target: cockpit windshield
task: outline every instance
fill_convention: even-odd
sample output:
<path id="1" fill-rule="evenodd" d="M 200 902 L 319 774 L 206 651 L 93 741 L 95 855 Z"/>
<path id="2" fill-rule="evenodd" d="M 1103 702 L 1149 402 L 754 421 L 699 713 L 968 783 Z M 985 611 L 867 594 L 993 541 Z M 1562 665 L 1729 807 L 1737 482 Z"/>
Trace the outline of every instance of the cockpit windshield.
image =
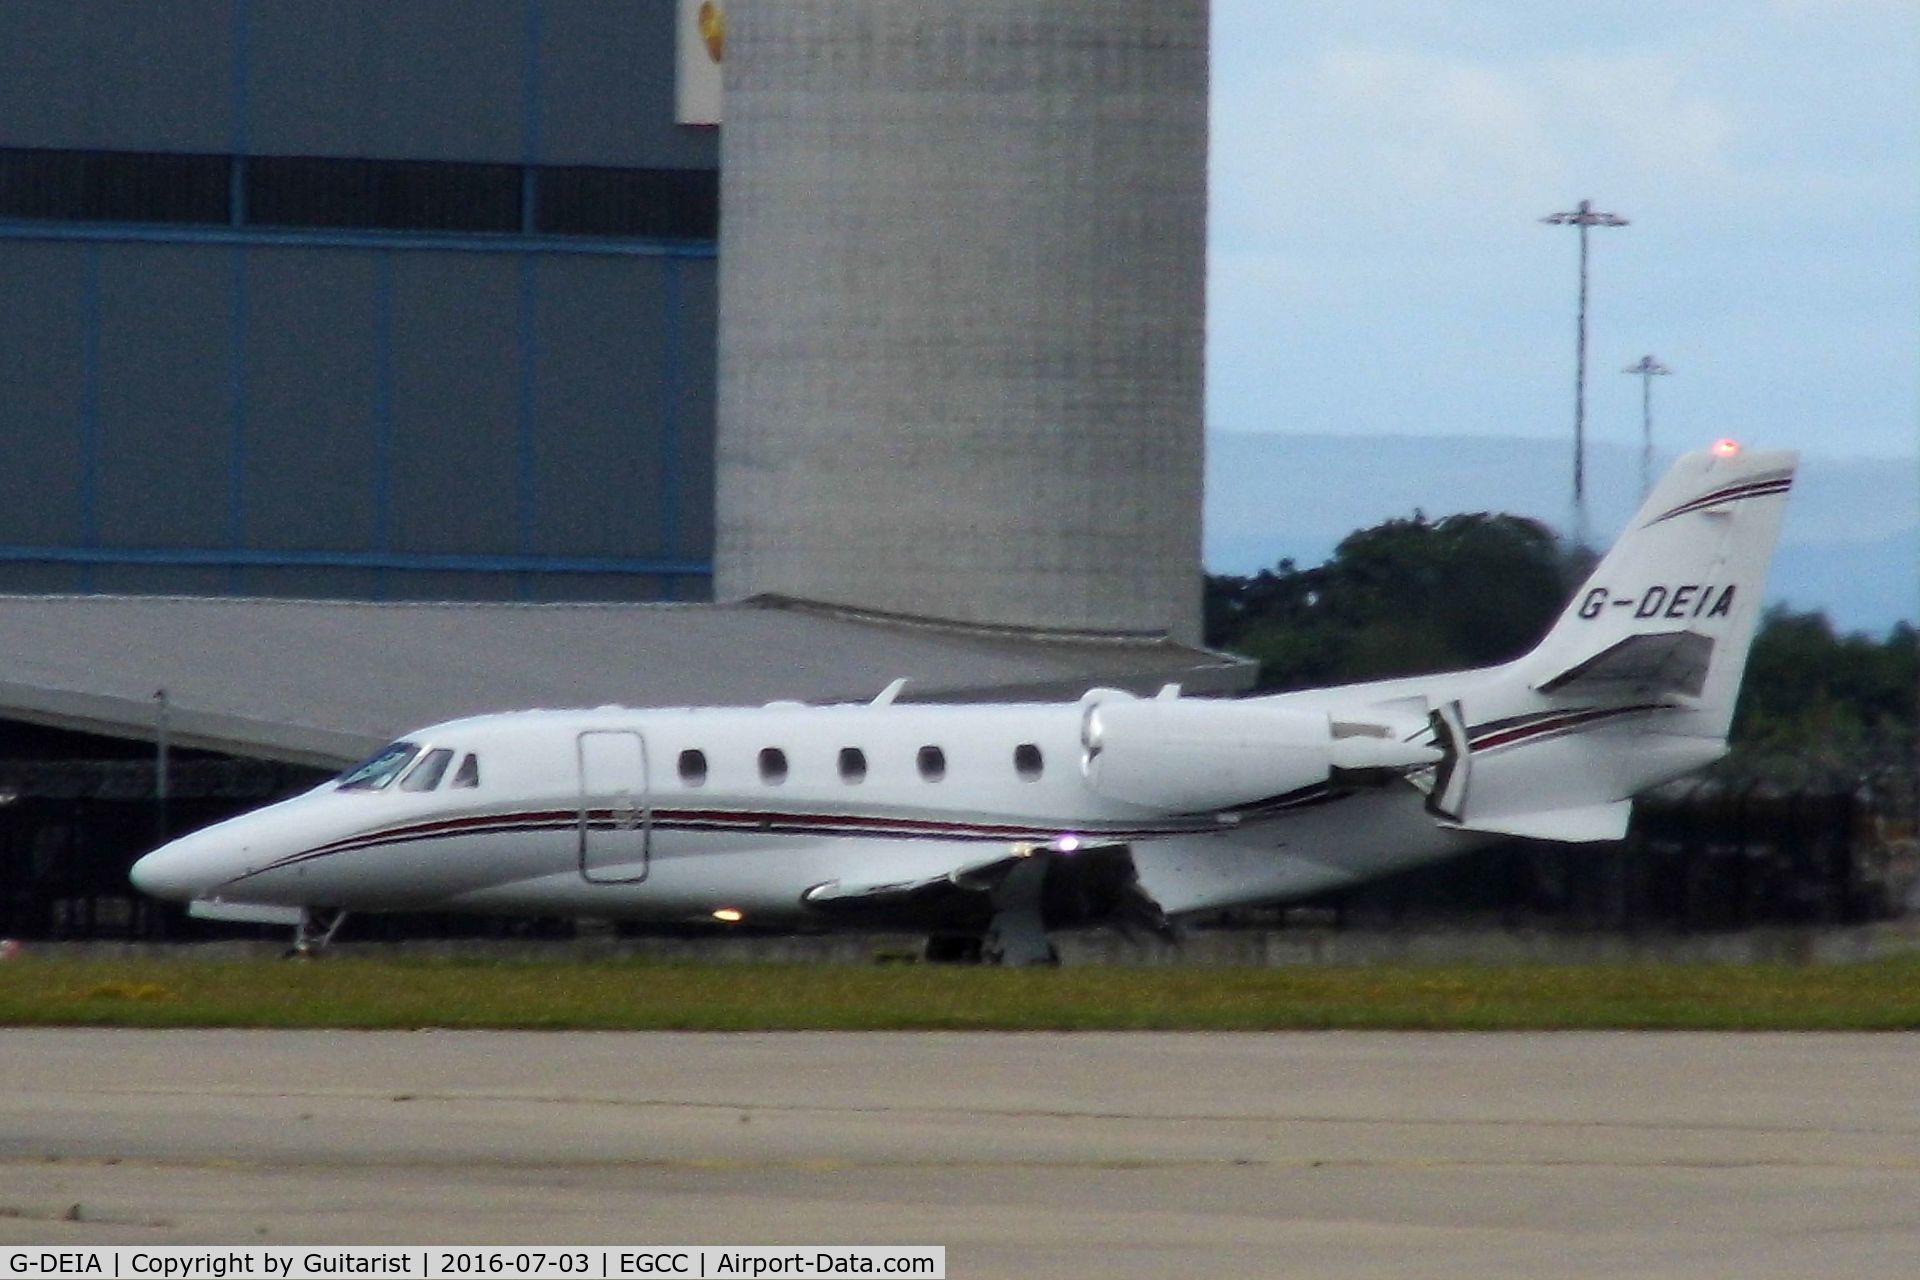
<path id="1" fill-rule="evenodd" d="M 337 783 L 338 790 L 378 790 L 388 785 L 414 758 L 420 751 L 419 745 L 410 742 L 399 741 L 386 746 L 366 761 L 340 776 Z"/>
<path id="2" fill-rule="evenodd" d="M 434 790 L 439 784 L 453 756 L 453 750 L 444 747 L 429 750 L 401 781 L 400 786 L 403 791 L 424 792 Z"/>

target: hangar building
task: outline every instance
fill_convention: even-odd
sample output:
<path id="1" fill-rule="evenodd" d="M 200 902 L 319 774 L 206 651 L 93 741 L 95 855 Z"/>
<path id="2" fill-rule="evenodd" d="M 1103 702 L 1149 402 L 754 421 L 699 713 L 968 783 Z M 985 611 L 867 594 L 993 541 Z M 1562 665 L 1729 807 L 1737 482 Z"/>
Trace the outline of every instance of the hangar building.
<path id="1" fill-rule="evenodd" d="M 710 599 L 718 194 L 715 129 L 675 123 L 674 0 L 172 0 L 11 0 L 0 7 L 0 427 L 0 590 L 437 599 Z"/>

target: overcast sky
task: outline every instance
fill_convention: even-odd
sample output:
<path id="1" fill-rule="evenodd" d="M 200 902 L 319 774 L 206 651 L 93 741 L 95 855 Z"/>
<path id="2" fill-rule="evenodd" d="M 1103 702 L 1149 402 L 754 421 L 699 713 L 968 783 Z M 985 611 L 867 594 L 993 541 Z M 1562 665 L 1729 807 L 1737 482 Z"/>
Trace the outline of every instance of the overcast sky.
<path id="1" fill-rule="evenodd" d="M 1593 232 L 1588 424 L 1593 439 L 1638 441 L 1640 380 L 1618 372 L 1650 351 L 1675 371 L 1654 384 L 1656 433 L 1666 448 L 1690 447 L 1724 434 L 1828 455 L 1920 455 L 1920 0 L 1697 0 L 1569 5 L 1523 0 L 1214 0 L 1208 380 L 1211 428 L 1291 432 L 1570 435 L 1577 232 L 1536 221 L 1588 197 L 1633 225 Z"/>

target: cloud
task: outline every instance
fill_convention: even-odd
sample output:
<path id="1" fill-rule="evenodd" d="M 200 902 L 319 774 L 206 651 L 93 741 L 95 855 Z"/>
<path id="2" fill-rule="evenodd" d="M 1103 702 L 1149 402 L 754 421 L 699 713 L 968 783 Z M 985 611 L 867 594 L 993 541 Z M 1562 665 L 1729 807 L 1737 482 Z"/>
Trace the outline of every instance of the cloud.
<path id="1" fill-rule="evenodd" d="M 1557 59 L 1538 71 L 1536 91 L 1544 108 L 1564 123 L 1560 144 L 1605 155 L 1608 164 L 1657 178 L 1682 177 L 1692 183 L 1710 182 L 1728 173 L 1735 133 L 1732 110 L 1702 89 L 1686 59 L 1674 53 L 1657 51 L 1602 58 L 1576 56 Z"/>
<path id="2" fill-rule="evenodd" d="M 1263 0 L 1216 0 L 1209 295 L 1209 406 L 1218 423 L 1337 430 L 1561 430 L 1567 412 L 1575 237 L 1534 220 L 1586 197 L 1633 220 L 1630 230 L 1597 236 L 1591 321 L 1596 367 L 1610 372 L 1650 349 L 1685 369 L 1667 399 L 1705 431 L 1733 430 L 1784 443 L 1822 442 L 1844 424 L 1849 447 L 1892 455 L 1914 452 L 1920 340 L 1912 299 L 1920 292 L 1920 160 L 1920 0 L 1707 0 L 1677 8 L 1637 2 L 1606 10 L 1474 0 L 1458 7 L 1385 0 L 1354 6 L 1274 6 Z M 1590 425 L 1638 423 L 1632 379 L 1596 376 L 1589 388 Z"/>
<path id="3" fill-rule="evenodd" d="M 1710 183 L 1727 174 L 1735 130 L 1730 111 L 1693 80 L 1681 55 L 1666 51 L 1544 56 L 1497 63 L 1456 54 L 1348 46 L 1326 49 L 1288 68 L 1271 68 L 1215 105 L 1216 196 L 1222 207 L 1221 232 L 1272 230 L 1270 220 L 1346 225 L 1359 221 L 1406 229 L 1439 215 L 1521 216 L 1542 200 L 1566 200 L 1628 182 L 1643 187 L 1664 181 Z"/>
<path id="4" fill-rule="evenodd" d="M 1349 120 L 1364 121 L 1362 157 L 1401 176 L 1402 181 L 1429 195 L 1473 179 L 1509 180 L 1531 177 L 1555 162 L 1553 143 L 1537 97 L 1513 76 L 1491 68 L 1414 54 L 1340 49 L 1325 55 L 1311 71 L 1312 92 Z"/>
<path id="5" fill-rule="evenodd" d="M 1773 0 L 1770 8 L 1775 17 L 1796 21 L 1829 21 L 1842 17 L 1853 19 L 1861 18 L 1893 20 L 1911 29 L 1915 18 L 1915 7 L 1912 0 Z"/>

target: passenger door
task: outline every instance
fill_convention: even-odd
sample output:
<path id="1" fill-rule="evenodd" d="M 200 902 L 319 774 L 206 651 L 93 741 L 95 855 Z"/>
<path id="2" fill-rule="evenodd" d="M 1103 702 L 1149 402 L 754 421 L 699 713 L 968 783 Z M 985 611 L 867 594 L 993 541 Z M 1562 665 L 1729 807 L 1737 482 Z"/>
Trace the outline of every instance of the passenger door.
<path id="1" fill-rule="evenodd" d="M 645 879 L 649 870 L 651 815 L 645 743 L 639 732 L 596 730 L 579 733 L 577 743 L 579 778 L 579 868 L 584 879 L 601 884 L 633 884 Z"/>

